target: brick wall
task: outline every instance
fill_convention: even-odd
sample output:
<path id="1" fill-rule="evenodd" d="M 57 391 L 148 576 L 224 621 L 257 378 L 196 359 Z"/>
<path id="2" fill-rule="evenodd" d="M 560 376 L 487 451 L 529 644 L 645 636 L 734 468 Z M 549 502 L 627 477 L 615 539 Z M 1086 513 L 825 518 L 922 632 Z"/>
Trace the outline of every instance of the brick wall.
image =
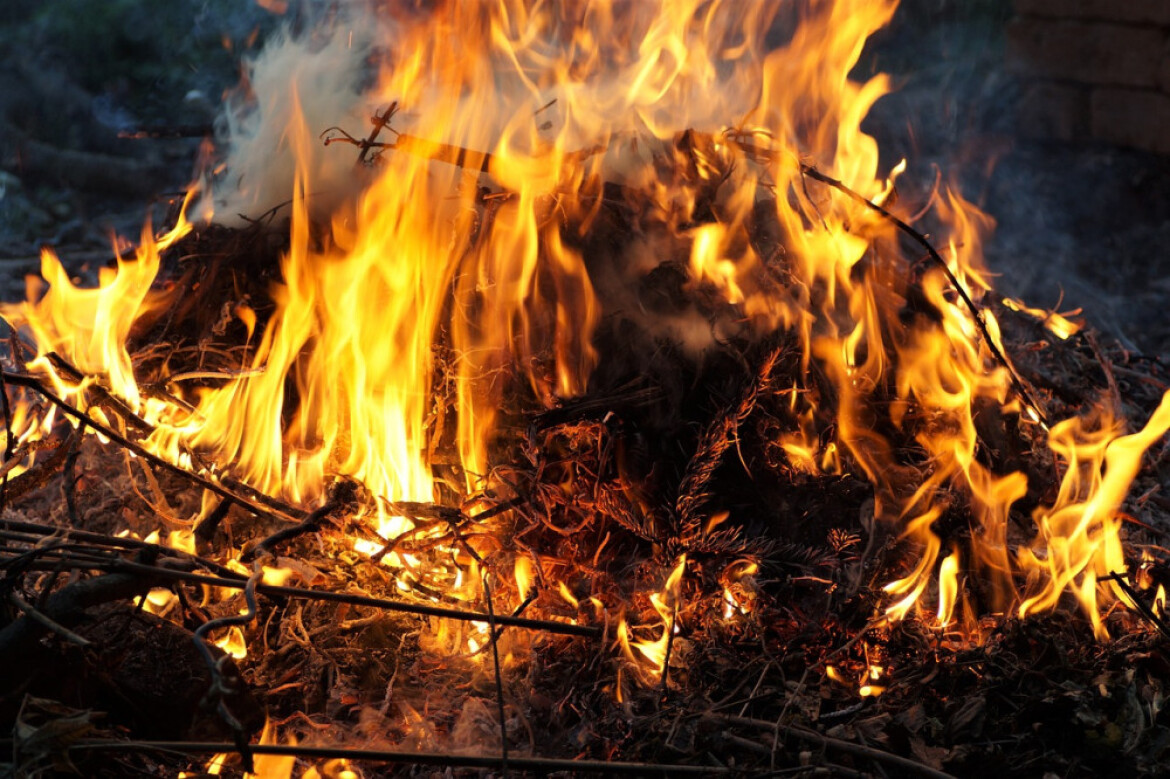
<path id="1" fill-rule="evenodd" d="M 1170 155 L 1170 0 L 1015 0 L 1016 17 L 1010 22 L 1007 33 L 1008 67 L 1021 78 L 1023 87 L 1018 112 L 1021 131 L 1030 137 L 1076 141 L 1098 140 Z"/>

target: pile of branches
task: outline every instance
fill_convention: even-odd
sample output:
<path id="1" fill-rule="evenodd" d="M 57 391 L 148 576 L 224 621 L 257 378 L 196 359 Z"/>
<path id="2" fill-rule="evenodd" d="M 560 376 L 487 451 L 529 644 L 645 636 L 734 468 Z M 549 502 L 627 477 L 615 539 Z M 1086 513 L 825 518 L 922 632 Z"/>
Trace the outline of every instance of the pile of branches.
<path id="1" fill-rule="evenodd" d="M 379 499 L 342 478 L 319 507 L 294 506 L 232 479 L 174 466 L 143 448 L 149 425 L 99 387 L 92 389 L 106 422 L 73 406 L 24 367 L 24 346 L 15 340 L 3 375 L 6 425 L 10 393 L 29 392 L 76 423 L 43 443 L 33 468 L 8 478 L 30 453 L 9 435 L 0 516 L 0 556 L 6 612 L 0 630 L 0 714 L 12 729 L 12 765 L 17 774 L 73 770 L 93 776 L 195 771 L 222 753 L 221 775 L 286 771 L 292 760 L 331 776 L 351 764 L 369 776 L 413 775 L 420 765 L 512 774 L 951 776 L 998 770 L 1010 774 L 1164 771 L 1170 728 L 1162 715 L 1168 668 L 1161 623 L 1153 610 L 1109 614 L 1115 642 L 1096 644 L 1085 621 L 1068 611 L 1030 620 L 987 619 L 980 642 L 929 628 L 914 618 L 878 626 L 883 585 L 912 552 L 873 517 L 873 487 L 861 477 L 798 470 L 777 441 L 798 426 L 790 401 L 794 386 L 830 402 L 834 391 L 825 377 L 802 372 L 799 348 L 789 334 L 729 343 L 698 361 L 650 335 L 625 329 L 626 348 L 651 358 L 599 370 L 589 394 L 547 409 L 516 374 L 484 494 L 430 504 L 390 504 L 416 528 L 390 540 L 352 519 Z M 187 292 L 135 331 L 130 346 L 140 376 L 162 365 L 238 365 L 244 326 L 222 312 L 245 301 L 265 319 L 273 310 L 265 292 L 283 247 L 274 212 L 245 230 L 201 229 L 166 253 L 167 282 Z M 1107 396 L 1137 419 L 1149 414 L 1170 383 L 1165 366 L 1080 334 L 1064 342 L 1023 314 L 995 309 L 1025 400 L 1065 416 Z M 426 558 L 440 548 L 460 548 L 482 575 L 482 602 L 467 604 L 415 580 L 408 589 L 381 560 L 392 552 Z M 1154 547 L 1166 532 L 1170 502 L 1160 491 L 1169 466 L 1165 449 L 1152 455 L 1130 503 L 1129 545 Z M 1001 424 L 983 430 L 988 450 L 1028 470 L 1038 501 L 1058 485 L 1026 428 Z M 618 646 L 615 628 L 623 611 L 629 624 L 666 635 L 666 655 L 655 678 Z M 687 572 L 664 627 L 649 599 L 684 554 Z M 143 540 L 161 525 L 194 532 L 194 553 Z M 507 575 L 524 556 L 535 562 L 536 584 L 521 593 Z M 235 630 L 247 637 L 248 655 L 236 660 L 215 646 Z M 266 718 L 298 741 L 253 743 Z M 295 584 L 266 582 L 266 565 L 293 571 Z M 170 591 L 161 614 L 148 613 L 149 594 Z M 369 557 L 352 550 L 355 535 L 381 548 Z M 84 378 L 60 356 L 52 357 L 58 374 Z M 900 228 L 946 266 L 921 235 L 899 221 Z M 832 402 L 822 403 L 820 430 L 831 430 Z M 673 266 L 654 281 L 676 290 Z M 809 167 L 805 174 L 831 187 L 844 187 Z M 884 692 L 859 698 L 862 678 Z M 376 144 L 377 132 L 361 142 L 363 162 Z M 440 347 L 438 374 L 450 369 Z M 176 517 L 202 516 L 193 528 Z"/>

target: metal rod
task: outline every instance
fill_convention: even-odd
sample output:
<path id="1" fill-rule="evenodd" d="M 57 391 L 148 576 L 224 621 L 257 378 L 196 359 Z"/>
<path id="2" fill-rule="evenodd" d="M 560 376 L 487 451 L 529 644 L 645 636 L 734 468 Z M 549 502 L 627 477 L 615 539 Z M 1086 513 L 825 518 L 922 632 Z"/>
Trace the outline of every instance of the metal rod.
<path id="1" fill-rule="evenodd" d="M 455 767 L 500 768 L 504 759 L 498 755 L 464 755 L 445 753 L 347 749 L 338 747 L 320 747 L 293 745 L 253 745 L 248 748 L 255 755 L 277 755 L 316 759 L 342 759 L 371 762 L 438 765 Z M 730 775 L 734 770 L 725 767 L 548 758 L 512 756 L 507 760 L 513 769 L 540 772 L 561 771 L 607 775 L 672 776 L 697 776 Z M 236 745 L 227 742 L 133 741 L 77 741 L 65 747 L 71 751 L 105 751 L 124 752 L 165 751 L 189 754 L 219 754 L 236 752 Z"/>

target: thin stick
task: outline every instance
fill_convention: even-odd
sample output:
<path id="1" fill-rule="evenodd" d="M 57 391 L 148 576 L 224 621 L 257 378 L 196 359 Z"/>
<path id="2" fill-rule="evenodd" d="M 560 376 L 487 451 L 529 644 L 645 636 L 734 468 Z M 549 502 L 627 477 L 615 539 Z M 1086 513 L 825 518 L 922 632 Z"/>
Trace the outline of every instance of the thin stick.
<path id="1" fill-rule="evenodd" d="M 271 555 L 276 546 L 305 534 L 319 532 L 322 522 L 332 513 L 345 505 L 347 501 L 340 498 L 331 497 L 327 502 L 312 512 L 301 522 L 295 526 L 282 528 L 264 539 L 255 547 L 244 552 L 240 557 L 240 561 L 245 563 L 250 562 L 259 556 Z M 352 499 L 352 489 L 348 493 Z"/>
<path id="2" fill-rule="evenodd" d="M 529 595 L 512 613 L 513 617 L 520 616 L 527 608 L 537 598 L 539 594 L 536 587 L 533 587 Z M 486 651 L 497 641 L 502 638 L 504 628 L 498 628 L 492 634 L 488 643 L 475 652 L 471 653 L 473 656 Z"/>
<path id="3" fill-rule="evenodd" d="M 957 779 L 953 775 L 943 772 L 909 759 L 868 746 L 826 736 L 815 731 L 795 726 L 778 726 L 783 734 L 805 742 L 819 744 L 837 751 L 865 758 L 897 768 L 904 772 L 935 779 Z M 778 727 L 776 723 L 758 719 L 732 715 L 707 713 L 701 716 L 706 719 L 725 724 L 751 727 L 769 731 L 776 731 Z"/>
<path id="4" fill-rule="evenodd" d="M 142 433 L 149 435 L 155 431 L 155 427 L 139 416 L 121 399 L 100 384 L 94 383 L 86 388 L 97 396 L 94 405 L 102 406 L 116 413 L 127 425 Z M 69 362 L 57 352 L 49 351 L 45 356 L 53 367 L 59 372 L 65 374 L 68 379 L 76 384 L 81 384 L 86 378 L 85 374 Z"/>
<path id="5" fill-rule="evenodd" d="M 379 114 L 376 111 L 373 120 L 373 127 L 370 134 L 363 145 L 358 160 L 359 163 L 365 163 L 367 159 L 371 146 L 376 140 L 382 129 L 387 126 L 397 111 L 397 103 L 395 100 L 383 113 Z"/>
<path id="6" fill-rule="evenodd" d="M 261 492 L 227 474 L 219 475 L 219 481 L 230 490 L 233 491 L 233 495 L 251 499 L 262 507 L 266 507 L 295 521 L 299 521 L 305 518 L 310 512 L 288 504 L 276 498 Z"/>
<path id="7" fill-rule="evenodd" d="M 1086 331 L 1085 336 L 1105 376 L 1110 392 L 1111 405 L 1115 413 L 1121 414 L 1122 409 L 1122 397 L 1112 367 L 1112 363 L 1104 355 L 1095 336 L 1091 331 Z"/>
<path id="8" fill-rule="evenodd" d="M 466 755 L 439 753 L 349 749 L 338 747 L 317 747 L 294 745 L 252 745 L 249 750 L 256 755 L 279 755 L 315 759 L 345 759 L 351 761 L 500 769 L 504 759 L 495 755 Z M 511 757 L 510 762 L 514 769 L 541 773 L 556 772 L 669 777 L 678 776 L 732 775 L 733 769 L 720 766 L 705 766 L 528 757 Z M 235 751 L 234 744 L 223 742 L 138 741 L 93 740 L 73 742 L 65 747 L 72 751 L 154 752 L 159 751 L 189 754 L 215 754 Z"/>
<path id="9" fill-rule="evenodd" d="M 34 563 L 52 561 L 58 563 L 67 562 L 66 568 L 74 566 L 78 563 L 94 565 L 98 569 L 112 562 L 116 562 L 119 558 L 101 550 L 95 552 L 80 545 L 67 543 L 62 540 L 33 546 L 13 556 L 0 559 L 0 570 L 7 571 L 6 580 L 11 583 L 17 576 L 33 569 Z M 8 533 L 2 533 L 6 540 L 15 540 L 19 543 L 34 543 L 24 538 L 13 539 Z"/>
<path id="10" fill-rule="evenodd" d="M 972 315 L 985 342 L 996 359 L 1007 371 L 1012 384 L 1023 400 L 1036 414 L 1040 423 L 1047 429 L 1048 423 L 1046 415 L 1032 396 L 1004 354 L 992 338 L 981 311 L 939 253 L 924 235 L 883 207 L 865 197 L 840 181 L 821 172 L 817 168 L 801 163 L 799 168 L 803 174 L 834 188 L 879 214 L 925 249 L 929 257 L 945 274 Z"/>
<path id="11" fill-rule="evenodd" d="M 7 519 L 0 519 L 0 531 L 5 530 L 34 536 L 47 537 L 57 535 L 62 537 L 86 542 L 98 546 L 105 546 L 119 549 L 143 551 L 156 555 L 163 551 L 222 575 L 230 577 L 239 575 L 236 571 L 215 562 L 181 550 L 128 537 L 117 537 L 71 528 L 48 527 L 36 524 Z"/>
<path id="12" fill-rule="evenodd" d="M 453 532 L 459 532 L 466 524 L 481 522 L 522 505 L 528 501 L 518 497 L 505 501 L 474 515 L 468 515 L 462 509 L 433 503 L 390 501 L 379 498 L 380 502 L 393 514 L 414 520 L 424 520 L 389 540 L 379 537 L 385 544 L 369 558 L 371 562 L 377 563 L 412 537 L 426 532 L 444 524 L 448 525 Z"/>
<path id="13" fill-rule="evenodd" d="M 247 625 L 255 619 L 258 613 L 256 586 L 263 576 L 263 566 L 257 560 L 253 565 L 253 573 L 248 579 L 244 589 L 246 610 L 243 614 L 230 615 L 207 621 L 194 631 L 193 639 L 207 666 L 212 679 L 212 684 L 207 697 L 215 702 L 217 712 L 232 732 L 237 752 L 241 755 L 247 773 L 254 773 L 253 756 L 245 727 L 228 706 L 228 698 L 239 695 L 239 689 L 223 673 L 222 660 L 213 654 L 206 639 L 210 631 L 223 627 Z"/>
<path id="14" fill-rule="evenodd" d="M 90 646 L 92 642 L 65 627 L 49 617 L 22 598 L 14 590 L 8 594 L 9 601 L 30 618 L 52 632 L 56 633 L 70 642 L 82 647 Z"/>
<path id="15" fill-rule="evenodd" d="M 73 527 L 79 527 L 82 523 L 78 511 L 76 497 L 77 478 L 75 472 L 76 463 L 81 453 L 81 437 L 75 437 L 70 440 L 69 451 L 65 459 L 62 478 L 61 488 L 65 498 L 68 516 Z"/>
<path id="16" fill-rule="evenodd" d="M 45 486 L 56 473 L 63 462 L 69 450 L 69 439 L 78 435 L 81 431 L 74 429 L 66 436 L 64 445 L 56 436 L 38 441 L 28 442 L 29 451 L 50 450 L 50 454 L 44 460 L 9 480 L 7 484 L 7 498 L 10 502 L 29 492 Z"/>
<path id="17" fill-rule="evenodd" d="M 883 616 L 872 619 L 856 634 L 844 644 L 823 657 L 817 664 L 822 666 L 835 657 L 847 651 L 851 648 L 859 641 L 872 629 L 884 626 L 887 622 L 887 618 Z"/>
<path id="18" fill-rule="evenodd" d="M 1113 581 L 1119 586 L 1142 615 L 1155 626 L 1164 637 L 1170 637 L 1170 627 L 1145 603 L 1139 598 L 1139 594 L 1126 580 L 1128 574 L 1119 572 L 1113 572 L 1109 574 L 1099 577 L 1099 581 Z"/>
<path id="19" fill-rule="evenodd" d="M 210 544 L 223 521 L 226 517 L 234 501 L 227 498 L 221 498 L 219 502 L 207 516 L 196 524 L 193 532 L 196 538 Z"/>
<path id="20" fill-rule="evenodd" d="M 489 619 L 489 627 L 492 638 L 491 642 L 491 649 L 494 667 L 495 682 L 501 741 L 501 769 L 505 777 L 511 776 L 508 764 L 508 747 L 506 725 L 506 713 L 503 689 L 503 681 L 498 648 L 496 618 L 493 602 L 493 595 L 489 580 L 490 572 L 485 568 L 483 572 L 482 580 Z"/>
<path id="21" fill-rule="evenodd" d="M 466 611 L 384 599 L 353 594 L 264 584 L 260 583 L 255 586 L 255 592 L 271 597 L 325 601 L 374 608 L 403 613 L 464 621 L 488 622 L 492 619 L 487 613 Z M 105 570 L 144 574 L 160 579 L 189 582 L 227 588 L 243 589 L 247 584 L 246 577 L 234 578 L 202 574 L 153 566 L 124 560 L 114 560 L 95 567 Z M 498 626 L 519 628 L 555 634 L 596 638 L 601 637 L 601 628 L 498 614 L 493 619 Z"/>
<path id="22" fill-rule="evenodd" d="M 183 477 L 218 495 L 235 501 L 246 507 L 258 516 L 277 520 L 288 521 L 269 510 L 261 507 L 246 497 L 236 494 L 214 481 L 185 469 L 155 455 L 140 445 L 123 436 L 108 426 L 96 421 L 86 413 L 82 412 L 54 394 L 37 379 L 28 375 L 2 371 L 2 378 L 9 383 L 32 389 L 82 424 L 100 433 L 115 443 L 158 466 Z"/>

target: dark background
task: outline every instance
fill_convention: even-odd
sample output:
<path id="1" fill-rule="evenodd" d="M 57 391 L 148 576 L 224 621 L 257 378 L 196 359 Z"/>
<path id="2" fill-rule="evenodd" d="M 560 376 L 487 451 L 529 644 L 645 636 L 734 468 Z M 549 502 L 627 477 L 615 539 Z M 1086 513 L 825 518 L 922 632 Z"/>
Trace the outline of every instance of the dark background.
<path id="1" fill-rule="evenodd" d="M 1170 354 L 1170 158 L 1095 142 L 1036 141 L 1021 136 L 1016 118 L 1023 87 L 1005 64 L 1005 32 L 1015 12 L 1011 0 L 904 0 L 891 27 L 875 36 L 857 69 L 857 78 L 881 71 L 892 73 L 897 92 L 879 101 L 865 127 L 880 139 L 885 167 L 906 156 L 912 165 L 901 181 L 909 193 L 930 186 L 936 165 L 1000 225 L 986 252 L 1002 291 L 1040 307 L 1083 308 L 1096 327 L 1134 349 Z M 150 204 L 184 188 L 192 173 L 198 140 L 120 140 L 118 131 L 145 126 L 208 124 L 224 90 L 237 83 L 239 57 L 277 26 L 312 13 L 295 2 L 283 17 L 243 0 L 103 0 L 44 0 L 0 5 L 0 285 L 6 299 L 21 295 L 23 274 L 35 269 L 38 246 L 52 243 L 74 266 L 101 262 L 112 230 L 134 237 Z"/>

